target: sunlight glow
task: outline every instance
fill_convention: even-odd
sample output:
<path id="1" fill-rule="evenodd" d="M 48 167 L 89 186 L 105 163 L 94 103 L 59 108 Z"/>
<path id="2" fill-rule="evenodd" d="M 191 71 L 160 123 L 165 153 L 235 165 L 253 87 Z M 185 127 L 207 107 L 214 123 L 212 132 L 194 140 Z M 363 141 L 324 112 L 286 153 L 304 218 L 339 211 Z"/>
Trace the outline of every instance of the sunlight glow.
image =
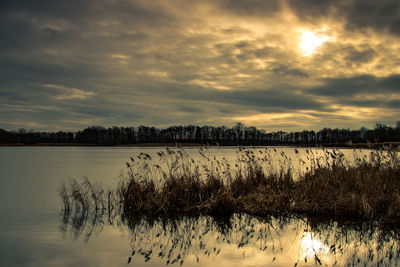
<path id="1" fill-rule="evenodd" d="M 314 33 L 314 32 L 309 31 L 305 31 L 302 33 L 301 40 L 299 44 L 299 45 L 302 50 L 304 56 L 309 56 L 313 54 L 316 48 L 320 46 L 325 42 L 330 39 L 328 36 Z"/>

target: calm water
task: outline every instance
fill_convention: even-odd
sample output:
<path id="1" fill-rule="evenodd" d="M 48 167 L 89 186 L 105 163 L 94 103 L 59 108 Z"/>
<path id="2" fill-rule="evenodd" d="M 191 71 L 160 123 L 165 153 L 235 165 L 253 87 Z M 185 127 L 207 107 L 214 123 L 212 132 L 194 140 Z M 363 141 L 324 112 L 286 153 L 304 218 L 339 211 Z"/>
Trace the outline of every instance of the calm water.
<path id="1" fill-rule="evenodd" d="M 182 218 L 172 221 L 157 222 L 137 221 L 128 226 L 122 223 L 118 218 L 95 218 L 91 216 L 80 222 L 73 221 L 63 222 L 61 211 L 62 204 L 57 189 L 63 181 L 73 178 L 81 181 L 85 177 L 106 187 L 115 187 L 127 169 L 125 163 L 132 156 L 145 152 L 155 157 L 160 148 L 111 148 L 89 147 L 0 147 L 0 266 L 126 266 L 129 261 L 130 266 L 163 266 L 170 264 L 189 266 L 290 266 L 312 266 L 320 262 L 329 266 L 335 263 L 340 266 L 347 263 L 363 266 L 381 262 L 385 265 L 397 265 L 398 231 L 391 229 L 376 229 L 370 226 L 346 225 L 335 223 L 319 223 L 299 218 L 271 218 L 262 220 L 249 216 L 236 214 L 228 220 L 222 221 L 208 217 Z M 291 160 L 291 164 L 298 167 L 305 156 L 304 149 L 297 155 L 292 148 L 279 148 L 277 154 L 284 152 Z M 231 161 L 237 157 L 237 148 L 210 149 L 211 154 Z M 195 160 L 202 159 L 197 149 L 184 148 Z M 351 150 L 343 150 L 348 158 L 352 158 L 355 152 Z M 274 164 L 278 166 L 284 164 L 281 157 L 277 157 Z M 359 156 L 370 152 L 362 151 Z"/>

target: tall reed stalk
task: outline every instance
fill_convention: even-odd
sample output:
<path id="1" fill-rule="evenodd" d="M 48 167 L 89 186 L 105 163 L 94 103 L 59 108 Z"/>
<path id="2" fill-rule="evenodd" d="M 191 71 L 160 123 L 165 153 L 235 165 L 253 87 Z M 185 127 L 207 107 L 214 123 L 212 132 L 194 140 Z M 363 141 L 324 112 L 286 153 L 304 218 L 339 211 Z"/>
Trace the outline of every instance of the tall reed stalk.
<path id="1" fill-rule="evenodd" d="M 240 148 L 237 153 L 235 162 L 230 162 L 224 158 L 218 158 L 205 148 L 199 150 L 201 160 L 196 161 L 181 148 L 157 152 L 158 159 L 153 159 L 150 155 L 143 153 L 127 162 L 128 174 L 120 183 L 116 189 L 105 194 L 103 189 L 95 188 L 87 179 L 81 184 L 74 180 L 68 186 L 64 185 L 59 189 L 64 205 L 64 211 L 69 214 L 74 208 L 84 216 L 89 212 L 101 210 L 121 212 L 122 217 L 128 220 L 140 215 L 148 218 L 167 215 L 204 214 L 229 215 L 236 212 L 262 216 L 287 214 L 292 213 L 366 220 L 395 221 L 400 220 L 400 162 L 398 153 L 391 151 L 374 151 L 368 156 L 357 157 L 351 164 L 339 150 L 318 149 L 318 153 L 312 149 L 305 149 L 306 161 L 298 155 L 298 149 L 294 151 L 299 163 L 299 169 L 294 169 L 290 164 L 297 159 L 271 148 L 257 150 Z"/>

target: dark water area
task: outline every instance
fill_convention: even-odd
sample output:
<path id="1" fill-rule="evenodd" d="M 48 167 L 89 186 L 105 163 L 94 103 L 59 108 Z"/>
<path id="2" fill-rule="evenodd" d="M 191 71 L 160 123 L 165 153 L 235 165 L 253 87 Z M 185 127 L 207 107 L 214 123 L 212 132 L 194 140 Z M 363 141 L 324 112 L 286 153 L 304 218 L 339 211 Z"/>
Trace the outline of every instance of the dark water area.
<path id="1" fill-rule="evenodd" d="M 141 217 L 126 219 L 117 212 L 91 212 L 83 215 L 78 210 L 67 214 L 62 209 L 62 201 L 57 190 L 62 182 L 72 178 L 81 180 L 85 177 L 106 188 L 116 186 L 126 171 L 125 163 L 129 157 L 137 155 L 143 151 L 152 155 L 162 148 L 112 148 L 90 147 L 0 147 L 0 266 L 127 266 L 164 266 L 169 263 L 178 266 L 297 266 L 331 265 L 342 266 L 349 264 L 356 266 L 397 266 L 399 261 L 400 227 L 395 223 L 383 225 L 375 224 L 323 221 L 312 218 L 287 216 L 281 217 L 258 218 L 244 214 L 234 214 L 230 217 L 218 218 L 207 216 L 147 219 Z M 228 157 L 233 154 L 238 148 L 224 148 L 210 152 Z M 196 154 L 199 148 L 184 148 L 191 153 Z M 279 148 L 288 151 L 293 148 Z"/>

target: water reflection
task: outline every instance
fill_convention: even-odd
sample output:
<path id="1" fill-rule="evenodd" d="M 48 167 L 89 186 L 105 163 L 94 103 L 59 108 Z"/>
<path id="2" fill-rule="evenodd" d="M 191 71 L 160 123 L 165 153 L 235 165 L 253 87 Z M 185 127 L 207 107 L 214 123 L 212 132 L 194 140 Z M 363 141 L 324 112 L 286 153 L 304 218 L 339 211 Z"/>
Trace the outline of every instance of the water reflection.
<path id="1" fill-rule="evenodd" d="M 344 223 L 318 220 L 314 218 L 296 217 L 291 216 L 259 218 L 243 214 L 234 214 L 228 218 L 222 218 L 207 216 L 186 216 L 170 218 L 147 218 L 143 217 L 127 218 L 115 208 L 106 208 L 88 212 L 77 208 L 69 211 L 63 210 L 60 230 L 68 237 L 75 239 L 82 238 L 87 241 L 101 233 L 103 227 L 111 225 L 128 229 L 131 242 L 132 254 L 126 256 L 126 263 L 141 261 L 147 262 L 151 265 L 152 260 L 156 258 L 167 264 L 177 264 L 186 266 L 197 265 L 207 266 L 211 259 L 211 265 L 235 263 L 241 265 L 242 259 L 254 266 L 259 266 L 271 263 L 280 266 L 336 265 L 341 266 L 347 265 L 356 266 L 382 265 L 389 266 L 398 265 L 400 253 L 399 243 L 400 239 L 399 225 L 391 224 Z"/>
<path id="2" fill-rule="evenodd" d="M 305 259 L 310 258 L 314 258 L 318 261 L 322 254 L 324 256 L 329 252 L 329 248 L 322 241 L 317 238 L 316 238 L 312 232 L 309 232 L 305 231 L 301 240 L 300 245 L 302 255 Z"/>

